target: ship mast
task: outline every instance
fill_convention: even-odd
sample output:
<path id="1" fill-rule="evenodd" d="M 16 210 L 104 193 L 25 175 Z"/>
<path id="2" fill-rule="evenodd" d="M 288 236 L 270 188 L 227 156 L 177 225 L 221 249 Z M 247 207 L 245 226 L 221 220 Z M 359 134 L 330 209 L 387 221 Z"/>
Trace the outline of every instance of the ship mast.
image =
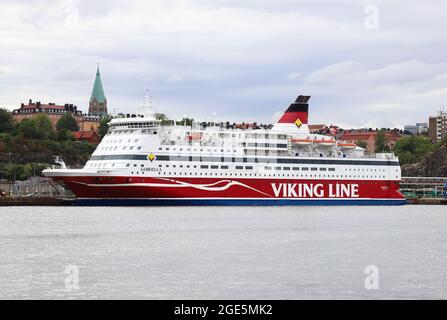
<path id="1" fill-rule="evenodd" d="M 155 115 L 153 111 L 151 97 L 148 89 L 146 89 L 146 93 L 144 99 L 143 105 L 141 107 L 144 118 L 151 118 L 155 119 Z"/>

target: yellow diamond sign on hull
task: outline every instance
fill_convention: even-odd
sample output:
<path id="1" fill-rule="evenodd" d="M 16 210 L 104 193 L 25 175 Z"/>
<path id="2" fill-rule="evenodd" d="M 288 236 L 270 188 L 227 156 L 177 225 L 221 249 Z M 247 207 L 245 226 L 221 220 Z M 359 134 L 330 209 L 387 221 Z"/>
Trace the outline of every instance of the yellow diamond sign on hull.
<path id="1" fill-rule="evenodd" d="M 302 123 L 303 124 L 301 120 L 299 119 L 298 118 L 295 122 L 295 124 L 298 128 L 301 127 Z"/>
<path id="2" fill-rule="evenodd" d="M 147 156 L 147 159 L 151 161 L 153 161 L 157 158 L 156 157 L 155 155 L 151 153 L 151 154 Z"/>

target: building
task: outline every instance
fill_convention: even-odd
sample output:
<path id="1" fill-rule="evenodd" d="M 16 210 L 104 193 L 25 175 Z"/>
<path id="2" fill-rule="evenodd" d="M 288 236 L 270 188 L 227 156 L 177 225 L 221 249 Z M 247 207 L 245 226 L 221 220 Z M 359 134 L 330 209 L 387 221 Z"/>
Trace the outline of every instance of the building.
<path id="1" fill-rule="evenodd" d="M 95 80 L 91 96 L 89 103 L 89 115 L 93 116 L 97 116 L 104 117 L 108 115 L 107 106 L 107 100 L 105 96 L 102 82 L 100 73 L 99 66 L 98 66 Z"/>
<path id="2" fill-rule="evenodd" d="M 438 115 L 429 117 L 429 136 L 433 143 L 434 142 L 438 142 L 442 140 L 447 134 L 447 112 L 443 111 L 439 111 Z"/>
<path id="3" fill-rule="evenodd" d="M 76 140 L 88 142 L 94 144 L 100 144 L 98 143 L 102 140 L 101 139 L 99 135 L 96 131 L 75 131 L 77 132 L 73 132 L 73 135 Z"/>
<path id="4" fill-rule="evenodd" d="M 353 142 L 357 143 L 358 141 L 362 141 L 366 143 L 366 152 L 370 154 L 375 153 L 375 147 L 377 135 L 378 131 L 361 131 L 352 130 L 348 131 L 345 131 L 343 135 L 341 136 L 340 140 L 346 141 Z M 393 149 L 396 142 L 400 137 L 400 135 L 392 131 L 385 131 L 384 133 L 387 141 L 386 145 L 391 149 Z"/>
<path id="5" fill-rule="evenodd" d="M 311 134 L 312 133 L 320 133 L 324 132 L 329 128 L 324 124 L 310 124 L 308 126 Z"/>
<path id="6" fill-rule="evenodd" d="M 13 119 L 18 122 L 19 122 L 26 118 L 32 118 L 42 113 L 47 114 L 54 127 L 55 128 L 58 121 L 65 113 L 69 112 L 75 118 L 78 123 L 82 121 L 82 111 L 78 110 L 76 105 L 70 104 L 58 105 L 54 103 L 42 104 L 40 101 L 34 102 L 30 99 L 27 105 L 22 103 L 20 108 L 13 110 Z"/>
<path id="7" fill-rule="evenodd" d="M 413 135 L 417 135 L 426 133 L 428 131 L 428 127 L 429 127 L 428 123 L 417 123 L 413 125 L 406 125 L 403 130 Z"/>
<path id="8" fill-rule="evenodd" d="M 94 116 L 88 116 L 82 113 L 75 105 L 71 104 L 58 105 L 54 103 L 43 104 L 39 101 L 34 103 L 30 98 L 28 104 L 22 103 L 20 108 L 12 111 L 14 121 L 19 122 L 26 118 L 32 118 L 42 113 L 47 114 L 55 129 L 58 121 L 64 114 L 69 113 L 74 117 L 81 131 L 97 131 L 102 117 Z"/>

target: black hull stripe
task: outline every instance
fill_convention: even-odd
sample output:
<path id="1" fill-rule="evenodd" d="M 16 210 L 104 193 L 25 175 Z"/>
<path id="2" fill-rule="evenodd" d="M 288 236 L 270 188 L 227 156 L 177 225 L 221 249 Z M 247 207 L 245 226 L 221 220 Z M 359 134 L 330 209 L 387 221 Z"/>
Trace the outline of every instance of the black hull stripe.
<path id="1" fill-rule="evenodd" d="M 400 166 L 399 162 L 394 160 L 393 161 L 381 160 L 372 161 L 370 160 L 358 160 L 336 159 L 305 159 L 283 158 L 257 158 L 235 157 L 221 157 L 187 156 L 176 156 L 158 155 L 155 161 L 188 161 L 203 162 L 248 163 L 259 163 L 298 164 L 321 165 L 354 165 L 377 166 Z M 147 157 L 147 155 L 103 155 L 101 156 L 92 156 L 90 160 L 94 161 L 101 160 L 145 160 L 150 161 Z"/>

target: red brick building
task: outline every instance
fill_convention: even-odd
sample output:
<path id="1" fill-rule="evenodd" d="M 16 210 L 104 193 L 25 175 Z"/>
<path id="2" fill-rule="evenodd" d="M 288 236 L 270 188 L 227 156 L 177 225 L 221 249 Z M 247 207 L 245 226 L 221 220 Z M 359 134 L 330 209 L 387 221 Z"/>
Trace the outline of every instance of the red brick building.
<path id="1" fill-rule="evenodd" d="M 352 142 L 357 143 L 358 141 L 362 141 L 366 143 L 366 149 L 367 153 L 374 153 L 375 149 L 376 140 L 378 131 L 345 131 L 345 133 L 341 136 L 340 140 Z M 400 135 L 394 132 L 390 131 L 385 131 L 386 145 L 391 149 L 393 149 L 396 142 L 400 137 Z"/>
<path id="2" fill-rule="evenodd" d="M 27 105 L 22 103 L 20 108 L 13 110 L 12 114 L 15 121 L 19 122 L 26 118 L 31 118 L 43 113 L 47 114 L 55 129 L 58 121 L 65 113 L 69 112 L 75 119 L 81 131 L 97 131 L 100 124 L 101 117 L 84 115 L 81 110 L 77 110 L 77 106 L 73 105 L 74 104 L 57 105 L 54 103 L 42 104 L 39 100 L 38 102 L 34 102 L 30 99 Z"/>
<path id="3" fill-rule="evenodd" d="M 94 144 L 99 144 L 100 140 L 101 140 L 99 134 L 95 131 L 86 131 L 80 132 L 82 131 L 76 131 L 78 132 L 73 132 L 73 135 L 76 140 L 88 142 Z"/>

